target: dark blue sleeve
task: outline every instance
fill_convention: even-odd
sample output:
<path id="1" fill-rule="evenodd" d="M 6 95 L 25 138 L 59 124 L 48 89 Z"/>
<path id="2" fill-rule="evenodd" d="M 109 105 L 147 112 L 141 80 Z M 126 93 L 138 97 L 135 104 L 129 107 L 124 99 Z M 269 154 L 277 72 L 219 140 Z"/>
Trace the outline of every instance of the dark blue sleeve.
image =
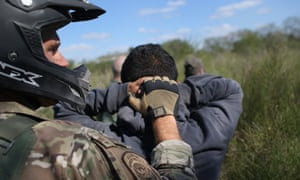
<path id="1" fill-rule="evenodd" d="M 109 87 L 108 89 L 94 89 L 90 91 L 87 97 L 87 103 L 85 108 L 84 113 L 88 115 L 93 116 L 105 111 L 106 112 L 113 113 L 117 112 L 121 105 L 125 103 L 125 101 L 128 96 L 128 87 L 127 83 L 122 84 L 118 83 L 112 83 Z"/>
<path id="2" fill-rule="evenodd" d="M 181 134 L 184 140 L 192 146 L 194 156 L 196 173 L 198 178 L 203 179 L 218 179 L 221 169 L 222 163 L 228 148 L 229 141 L 230 141 L 237 126 L 240 115 L 242 111 L 242 103 L 243 93 L 239 83 L 234 80 L 229 79 L 218 76 L 206 75 L 202 76 L 192 76 L 185 81 L 181 87 L 181 95 L 183 100 L 183 104 L 181 104 L 180 115 L 178 123 Z"/>
<path id="3" fill-rule="evenodd" d="M 210 124 L 210 128 L 214 129 L 214 133 L 223 134 L 227 142 L 231 137 L 237 125 L 240 115 L 242 111 L 242 103 L 243 93 L 241 87 L 237 81 L 217 76 L 213 76 L 208 75 L 201 82 L 201 78 L 192 76 L 192 78 L 187 80 L 192 92 L 191 95 L 191 109 L 200 111 L 203 116 L 207 115 L 209 118 L 206 123 Z M 204 113 L 208 111 L 210 113 Z"/>
<path id="4" fill-rule="evenodd" d="M 115 136 L 115 133 L 111 133 L 111 124 L 99 121 L 95 121 L 91 117 L 96 115 L 102 112 L 107 112 L 112 113 L 117 111 L 119 107 L 122 103 L 127 97 L 127 84 L 112 83 L 108 89 L 97 89 L 91 90 L 88 94 L 87 99 L 87 103 L 85 108 L 71 106 L 70 104 L 64 102 L 60 102 L 54 106 L 54 115 L 56 119 L 66 120 L 74 122 L 79 123 L 84 126 L 103 132 L 109 135 Z"/>

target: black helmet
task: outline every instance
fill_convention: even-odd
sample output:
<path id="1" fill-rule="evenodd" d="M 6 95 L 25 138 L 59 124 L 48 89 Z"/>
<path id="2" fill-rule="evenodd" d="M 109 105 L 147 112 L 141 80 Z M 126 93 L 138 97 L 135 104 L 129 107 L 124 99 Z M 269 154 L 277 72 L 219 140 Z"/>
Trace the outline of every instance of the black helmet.
<path id="1" fill-rule="evenodd" d="M 93 19 L 106 12 L 99 7 L 89 3 L 85 0 L 0 0 L 0 20 L 1 24 L 0 31 L 0 88 L 10 90 L 28 93 L 56 100 L 60 100 L 75 104 L 83 105 L 89 84 L 85 78 L 87 70 L 83 65 L 75 70 L 71 70 L 60 66 L 48 61 L 43 52 L 42 44 L 41 31 L 49 26 L 58 28 L 62 27 L 71 22 Z"/>

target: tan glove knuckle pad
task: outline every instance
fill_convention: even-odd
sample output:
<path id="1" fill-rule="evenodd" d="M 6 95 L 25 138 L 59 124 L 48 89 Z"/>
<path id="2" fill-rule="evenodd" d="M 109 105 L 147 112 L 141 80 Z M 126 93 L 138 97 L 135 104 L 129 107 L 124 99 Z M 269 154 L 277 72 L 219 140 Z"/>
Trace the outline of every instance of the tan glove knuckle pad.
<path id="1" fill-rule="evenodd" d="M 148 94 L 145 98 L 146 104 L 153 110 L 160 108 L 164 108 L 165 113 L 167 113 L 163 115 L 173 115 L 176 104 L 178 98 L 178 94 L 176 93 L 165 90 L 159 89 L 160 90 L 155 90 Z"/>

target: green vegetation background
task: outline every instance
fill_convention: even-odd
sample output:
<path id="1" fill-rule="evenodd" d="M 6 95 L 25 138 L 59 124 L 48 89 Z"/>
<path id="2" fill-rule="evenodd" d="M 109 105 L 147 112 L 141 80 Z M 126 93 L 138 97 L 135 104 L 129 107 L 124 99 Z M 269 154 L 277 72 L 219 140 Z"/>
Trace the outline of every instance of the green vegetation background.
<path id="1" fill-rule="evenodd" d="M 255 31 L 245 30 L 233 33 L 224 37 L 210 38 L 205 40 L 203 48 L 199 50 L 195 47 L 198 45 L 189 40 L 181 40 L 177 39 L 163 43 L 162 46 L 176 59 L 177 67 L 179 71 L 179 81 L 184 80 L 183 68 L 184 60 L 187 56 L 192 54 L 202 59 L 206 67 L 206 71 L 211 74 L 215 74 L 234 79 L 240 82 L 244 92 L 243 106 L 243 110 L 238 127 L 230 144 L 230 147 L 226 156 L 222 171 L 221 179 L 225 180 L 240 179 L 270 179 L 274 180 L 291 179 L 300 179 L 300 112 L 299 108 L 300 100 L 300 21 L 299 17 L 291 17 L 284 21 L 282 27 L 278 27 L 272 24 Z M 108 61 L 116 55 L 109 55 L 86 63 L 92 73 L 92 77 L 91 82 L 93 87 L 104 87 L 108 85 L 112 77 L 111 69 L 112 61 Z M 50 116 L 53 114 L 46 109 L 39 111 Z"/>

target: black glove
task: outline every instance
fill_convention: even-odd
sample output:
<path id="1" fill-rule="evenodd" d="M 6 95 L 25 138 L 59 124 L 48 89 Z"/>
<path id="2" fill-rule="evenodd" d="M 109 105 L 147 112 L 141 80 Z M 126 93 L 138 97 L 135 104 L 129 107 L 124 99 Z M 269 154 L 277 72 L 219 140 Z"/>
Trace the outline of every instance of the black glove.
<path id="1" fill-rule="evenodd" d="M 175 80 L 170 80 L 166 77 L 154 76 L 156 77 L 148 77 L 144 79 L 144 82 L 141 87 L 142 93 L 141 97 L 137 97 L 133 95 L 129 95 L 129 102 L 136 110 L 140 112 L 145 116 L 151 115 L 155 119 L 162 116 L 169 115 L 173 115 L 177 114 L 177 106 L 179 98 L 179 94 L 177 84 Z"/>

